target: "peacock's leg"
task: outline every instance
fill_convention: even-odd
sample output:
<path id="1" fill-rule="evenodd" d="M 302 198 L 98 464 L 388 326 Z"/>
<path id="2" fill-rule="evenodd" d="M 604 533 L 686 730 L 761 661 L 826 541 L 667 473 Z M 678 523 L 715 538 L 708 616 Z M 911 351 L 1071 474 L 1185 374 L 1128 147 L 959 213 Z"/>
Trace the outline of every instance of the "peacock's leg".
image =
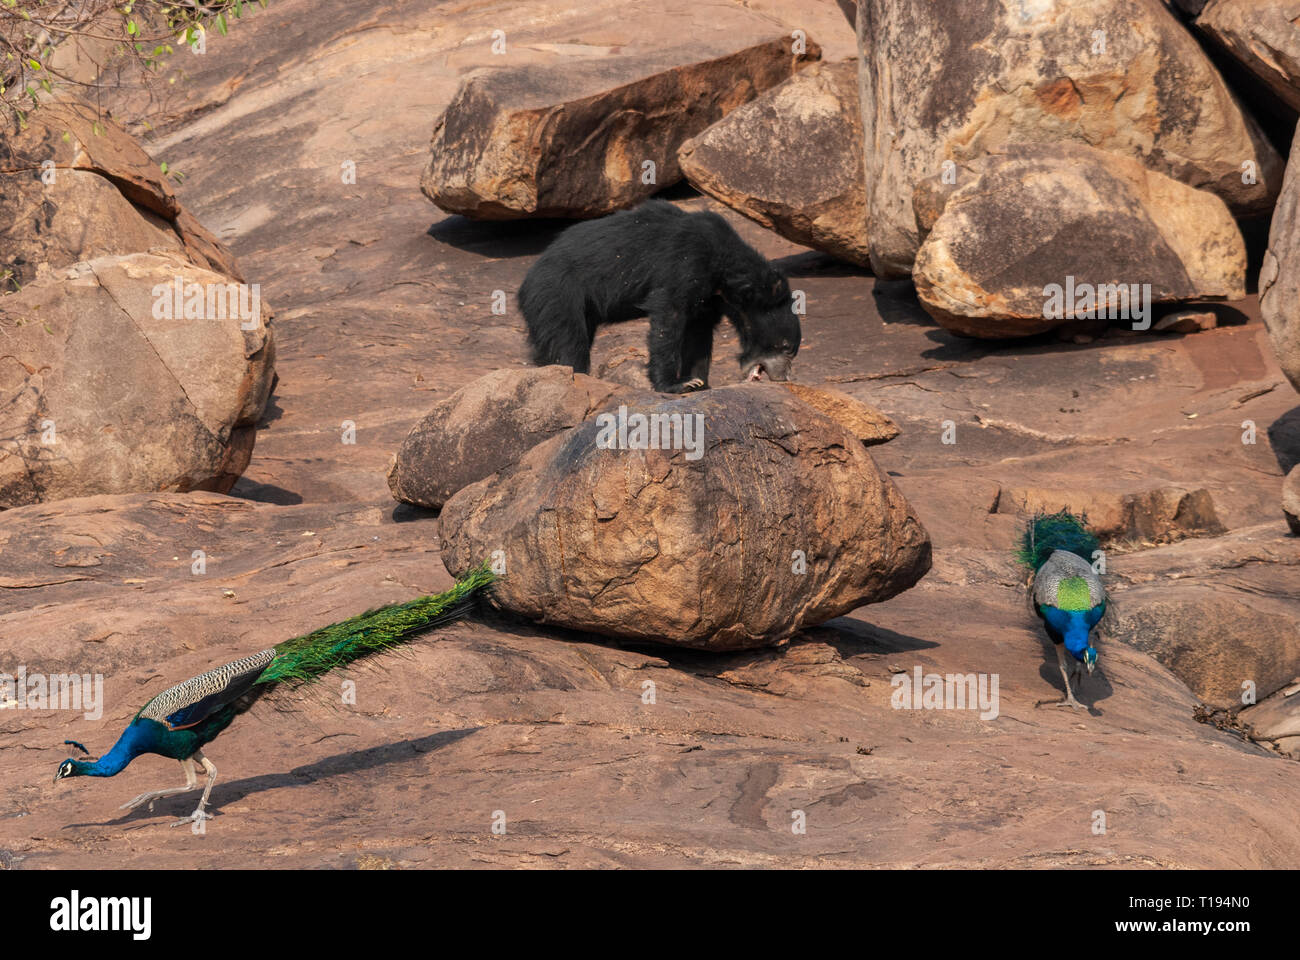
<path id="1" fill-rule="evenodd" d="M 1063 644 L 1054 644 L 1065 687 L 1066 695 L 1064 699 L 1049 701 L 1037 701 L 1035 707 L 1044 705 L 1055 706 L 1068 706 L 1079 709 L 1089 709 L 1076 700 L 1071 689 Z"/>
<path id="2" fill-rule="evenodd" d="M 207 781 L 204 791 L 197 807 L 193 814 L 189 817 L 175 821 L 172 826 L 187 824 L 203 820 L 211 819 L 211 815 L 206 813 L 204 809 L 208 802 L 211 790 L 217 778 L 217 769 L 213 763 L 205 757 L 201 751 L 196 751 L 191 759 L 199 762 L 207 773 Z"/>
<path id="3" fill-rule="evenodd" d="M 186 786 L 170 788 L 144 793 L 122 805 L 119 809 L 134 809 L 148 802 L 151 811 L 155 801 L 161 798 L 191 791 L 197 787 L 197 781 L 195 767 L 192 759 L 180 760 L 186 776 Z"/>

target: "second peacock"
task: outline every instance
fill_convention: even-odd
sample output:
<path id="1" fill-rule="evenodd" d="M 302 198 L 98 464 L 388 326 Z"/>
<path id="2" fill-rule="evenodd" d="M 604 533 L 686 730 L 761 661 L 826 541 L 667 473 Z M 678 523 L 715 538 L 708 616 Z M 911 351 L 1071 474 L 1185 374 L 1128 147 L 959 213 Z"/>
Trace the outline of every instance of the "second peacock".
<path id="1" fill-rule="evenodd" d="M 1070 683 L 1073 675 L 1076 687 L 1081 683 L 1084 671 L 1092 675 L 1099 657 L 1091 639 L 1091 632 L 1105 614 L 1108 600 L 1102 580 L 1092 565 L 1100 546 L 1097 538 L 1086 529 L 1085 520 L 1067 511 L 1052 514 L 1038 514 L 1027 524 L 1017 558 L 1033 570 L 1031 585 L 1032 604 L 1054 646 L 1065 687 L 1065 697 L 1050 704 L 1086 709 L 1075 697 Z"/>

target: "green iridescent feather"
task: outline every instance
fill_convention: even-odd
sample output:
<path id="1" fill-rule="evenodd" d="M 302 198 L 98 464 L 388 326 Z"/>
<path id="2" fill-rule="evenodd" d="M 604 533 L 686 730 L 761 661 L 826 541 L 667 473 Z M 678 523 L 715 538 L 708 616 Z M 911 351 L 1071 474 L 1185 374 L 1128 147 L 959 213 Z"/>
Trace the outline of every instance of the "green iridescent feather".
<path id="1" fill-rule="evenodd" d="M 1016 557 L 1022 563 L 1036 571 L 1044 564 L 1055 550 L 1062 550 L 1073 553 L 1091 563 L 1093 559 L 1093 553 L 1100 548 L 1099 540 L 1086 529 L 1087 515 L 1076 515 L 1067 510 L 1051 514 L 1038 512 L 1025 529 Z"/>
<path id="2" fill-rule="evenodd" d="M 496 579 L 485 564 L 467 573 L 449 591 L 370 611 L 276 645 L 276 656 L 256 680 L 257 685 L 289 684 L 292 688 L 313 682 L 330 671 L 407 643 L 417 635 L 459 616 L 472 602 L 478 591 L 491 585 Z"/>

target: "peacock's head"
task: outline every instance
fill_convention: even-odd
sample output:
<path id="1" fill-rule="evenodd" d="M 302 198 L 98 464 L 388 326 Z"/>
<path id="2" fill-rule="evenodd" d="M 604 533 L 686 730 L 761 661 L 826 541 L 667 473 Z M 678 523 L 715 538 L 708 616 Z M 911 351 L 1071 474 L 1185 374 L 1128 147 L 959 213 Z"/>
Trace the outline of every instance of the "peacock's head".
<path id="1" fill-rule="evenodd" d="M 1089 644 L 1083 652 L 1083 662 L 1090 676 L 1093 672 L 1098 661 L 1098 655 L 1096 649 Z"/>
<path id="2" fill-rule="evenodd" d="M 54 777 L 54 782 L 70 777 L 85 775 L 89 766 L 87 762 L 72 758 L 68 758 L 60 764 Z M 65 744 L 74 746 L 90 757 L 89 751 L 81 744 L 75 741 L 66 740 Z"/>

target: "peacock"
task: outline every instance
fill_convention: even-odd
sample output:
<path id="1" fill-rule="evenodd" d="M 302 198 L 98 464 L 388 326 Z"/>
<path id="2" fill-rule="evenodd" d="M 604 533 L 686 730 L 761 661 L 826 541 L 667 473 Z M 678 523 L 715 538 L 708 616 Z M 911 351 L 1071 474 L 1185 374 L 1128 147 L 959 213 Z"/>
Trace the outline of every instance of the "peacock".
<path id="1" fill-rule="evenodd" d="M 1070 684 L 1071 673 L 1081 683 L 1084 669 L 1091 676 L 1098 661 L 1097 649 L 1091 643 L 1090 634 L 1107 610 L 1107 596 L 1101 580 L 1091 564 L 1099 545 L 1097 538 L 1086 530 L 1086 519 L 1063 510 L 1055 514 L 1037 513 L 1026 527 L 1017 558 L 1033 570 L 1031 593 L 1034 610 L 1041 619 L 1054 645 L 1065 686 L 1065 698 L 1048 704 L 1086 709 L 1075 697 Z"/>
<path id="2" fill-rule="evenodd" d="M 317 680 L 333 669 L 390 651 L 434 627 L 457 618 L 469 609 L 475 594 L 491 585 L 496 578 L 484 565 L 469 572 L 448 591 L 380 608 L 295 638 L 201 674 L 160 692 L 139 710 L 111 750 L 97 760 L 66 759 L 60 765 L 53 781 L 79 776 L 113 777 L 139 756 L 149 752 L 180 761 L 186 777 L 185 786 L 145 792 L 124 804 L 120 809 L 133 809 L 165 797 L 191 791 L 197 788 L 197 763 L 208 776 L 200 801 L 192 816 L 176 821 L 173 826 L 210 819 L 206 809 L 218 770 L 201 750 L 261 698 L 276 691 L 293 690 Z M 75 740 L 68 743 L 89 757 L 91 752 Z"/>

